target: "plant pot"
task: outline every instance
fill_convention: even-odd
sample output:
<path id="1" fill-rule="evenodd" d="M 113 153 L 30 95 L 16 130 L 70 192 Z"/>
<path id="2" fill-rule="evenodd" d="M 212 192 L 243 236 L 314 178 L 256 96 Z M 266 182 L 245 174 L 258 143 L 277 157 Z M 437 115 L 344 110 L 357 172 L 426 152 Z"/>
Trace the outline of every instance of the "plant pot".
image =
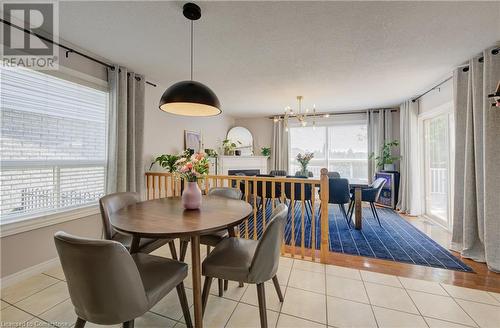
<path id="1" fill-rule="evenodd" d="M 202 199 L 202 194 L 197 182 L 187 182 L 187 183 L 182 194 L 182 204 L 185 209 L 190 210 L 199 209 L 201 205 Z"/>
<path id="2" fill-rule="evenodd" d="M 393 164 L 384 164 L 384 171 L 395 171 L 395 165 Z"/>

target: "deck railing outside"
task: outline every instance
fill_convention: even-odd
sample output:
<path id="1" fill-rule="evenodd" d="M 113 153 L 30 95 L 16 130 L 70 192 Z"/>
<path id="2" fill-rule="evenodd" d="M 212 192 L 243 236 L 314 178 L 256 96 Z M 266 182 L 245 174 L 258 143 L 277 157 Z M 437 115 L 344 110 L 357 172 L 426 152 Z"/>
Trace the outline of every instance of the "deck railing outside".
<path id="1" fill-rule="evenodd" d="M 318 260 L 325 263 L 329 251 L 328 224 L 328 184 L 327 168 L 322 168 L 319 179 L 306 179 L 298 178 L 220 175 L 209 175 L 198 181 L 199 187 L 205 195 L 212 187 L 233 187 L 240 188 L 243 193 L 244 200 L 252 205 L 254 211 L 240 226 L 237 230 L 237 237 L 251 239 L 258 239 L 265 230 L 272 211 L 278 202 L 285 203 L 290 207 L 286 226 L 285 237 L 282 247 L 282 254 L 286 253 L 293 257 L 299 256 L 303 259 Z M 181 180 L 174 174 L 166 172 L 146 172 L 146 196 L 148 200 L 169 197 L 180 197 L 182 189 Z"/>

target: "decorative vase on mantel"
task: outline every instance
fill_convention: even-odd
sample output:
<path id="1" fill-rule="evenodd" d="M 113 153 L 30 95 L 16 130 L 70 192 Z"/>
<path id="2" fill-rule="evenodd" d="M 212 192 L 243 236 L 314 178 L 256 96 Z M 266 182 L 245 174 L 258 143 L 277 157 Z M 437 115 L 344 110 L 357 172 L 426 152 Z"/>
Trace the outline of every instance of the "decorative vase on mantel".
<path id="1" fill-rule="evenodd" d="M 198 209 L 201 207 L 202 199 L 202 194 L 201 190 L 198 185 L 197 181 L 186 181 L 182 195 L 182 204 L 185 209 L 190 210 Z"/>

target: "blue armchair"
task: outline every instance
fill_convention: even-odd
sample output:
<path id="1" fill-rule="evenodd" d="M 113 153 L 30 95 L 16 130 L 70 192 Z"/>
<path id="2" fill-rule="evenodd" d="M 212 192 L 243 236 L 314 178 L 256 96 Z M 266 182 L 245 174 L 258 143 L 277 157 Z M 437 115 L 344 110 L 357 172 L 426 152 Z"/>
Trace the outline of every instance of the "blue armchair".
<path id="1" fill-rule="evenodd" d="M 382 178 L 377 178 L 368 188 L 362 189 L 362 201 L 368 202 L 370 203 L 370 207 L 374 216 L 377 220 L 380 226 L 382 226 L 374 203 L 377 201 L 381 193 L 382 189 L 386 182 L 386 180 Z M 351 200 L 348 212 L 351 219 L 354 211 L 354 191 L 351 196 Z"/>
<path id="2" fill-rule="evenodd" d="M 350 222 L 351 220 L 347 213 L 344 205 L 350 203 L 350 192 L 349 183 L 348 179 L 342 178 L 329 178 L 329 197 L 328 204 L 337 204 L 339 207 L 346 221 L 350 230 Z"/>

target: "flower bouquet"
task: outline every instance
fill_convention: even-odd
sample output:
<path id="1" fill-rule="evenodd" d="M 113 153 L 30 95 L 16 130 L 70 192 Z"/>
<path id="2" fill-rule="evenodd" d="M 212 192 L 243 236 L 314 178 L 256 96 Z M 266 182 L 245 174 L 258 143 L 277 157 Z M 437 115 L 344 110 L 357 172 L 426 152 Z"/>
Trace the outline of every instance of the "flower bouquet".
<path id="1" fill-rule="evenodd" d="M 197 209 L 201 206 L 202 194 L 197 182 L 199 179 L 203 179 L 208 174 L 209 168 L 209 161 L 204 153 L 196 153 L 188 157 L 183 157 L 176 161 L 177 174 L 183 178 L 185 182 L 184 186 L 184 190 L 182 194 L 182 203 L 185 209 Z"/>

